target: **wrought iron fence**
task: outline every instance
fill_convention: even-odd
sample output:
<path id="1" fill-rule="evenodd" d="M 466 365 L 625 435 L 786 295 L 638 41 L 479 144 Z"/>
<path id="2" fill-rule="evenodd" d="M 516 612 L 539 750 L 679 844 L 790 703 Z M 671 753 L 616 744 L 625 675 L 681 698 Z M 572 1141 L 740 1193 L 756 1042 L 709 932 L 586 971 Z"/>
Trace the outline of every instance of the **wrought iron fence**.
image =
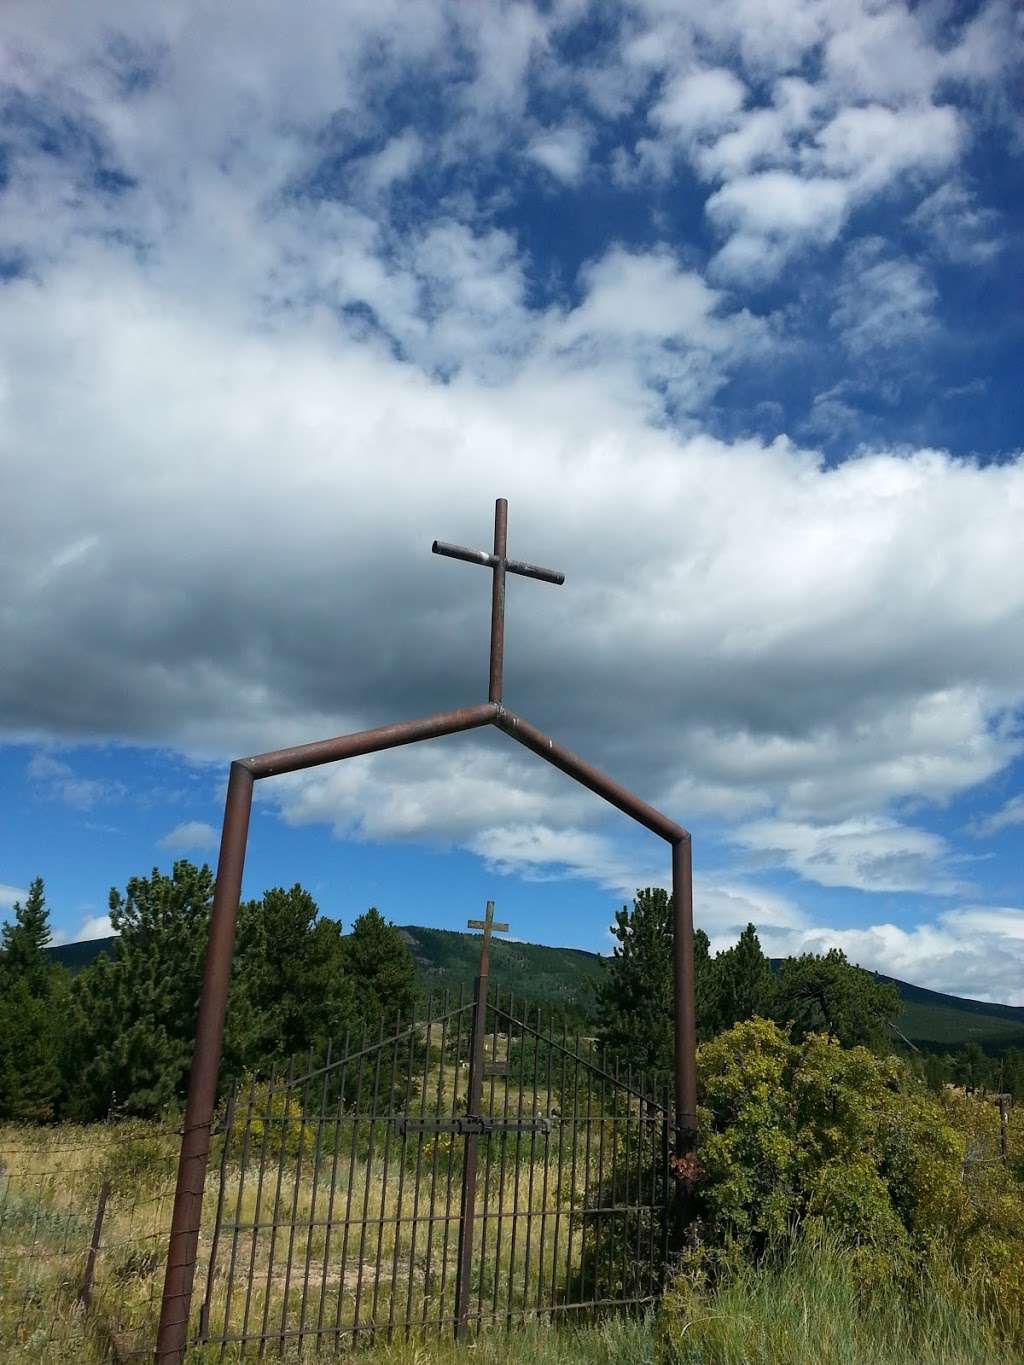
<path id="1" fill-rule="evenodd" d="M 658 1297 L 669 1246 L 671 1118 L 666 1094 L 654 1094 L 646 1079 L 616 1070 L 591 1042 L 553 1025 L 537 1010 L 491 994 L 483 977 L 473 998 L 441 996 L 408 1020 L 346 1042 L 338 1055 L 298 1060 L 264 1078 L 252 1078 L 230 1101 L 218 1171 L 216 1214 L 198 1338 L 236 1356 L 295 1346 L 301 1351 L 450 1332 L 463 1337 L 540 1315 L 555 1319 L 642 1307 Z"/>

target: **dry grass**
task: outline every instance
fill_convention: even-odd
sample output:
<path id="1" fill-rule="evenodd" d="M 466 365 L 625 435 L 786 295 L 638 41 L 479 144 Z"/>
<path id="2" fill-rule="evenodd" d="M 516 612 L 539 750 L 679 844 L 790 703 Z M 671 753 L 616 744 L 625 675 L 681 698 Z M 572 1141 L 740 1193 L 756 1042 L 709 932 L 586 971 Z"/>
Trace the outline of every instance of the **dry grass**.
<path id="1" fill-rule="evenodd" d="M 461 1178 L 461 1140 L 445 1135 L 403 1139 L 389 1119 L 354 1129 L 351 1119 L 310 1124 L 295 1113 L 271 1114 L 273 1121 L 252 1123 L 249 1144 L 213 1145 L 201 1233 L 193 1309 L 206 1298 L 211 1251 L 215 1253 L 207 1320 L 211 1337 L 221 1339 L 267 1332 L 295 1358 L 350 1346 L 391 1343 L 395 1349 L 450 1338 L 453 1328 Z M 84 1361 L 144 1358 L 154 1339 L 178 1145 L 177 1135 L 140 1121 L 87 1127 L 0 1128 L 0 1361 Z M 593 1203 L 600 1165 L 607 1176 L 615 1143 L 613 1126 L 595 1119 L 573 1138 L 557 1126 L 549 1136 L 526 1133 L 491 1139 L 481 1147 L 477 1193 L 477 1238 L 471 1301 L 474 1324 L 528 1322 L 537 1308 L 578 1300 L 577 1274 L 586 1241 L 599 1251 L 606 1278 L 630 1280 L 633 1245 L 613 1245 L 608 1221 L 578 1213 L 589 1180 Z M 77 1304 L 101 1184 L 111 1181 L 90 1311 Z M 222 1175 L 223 1212 L 218 1244 L 212 1241 Z"/>

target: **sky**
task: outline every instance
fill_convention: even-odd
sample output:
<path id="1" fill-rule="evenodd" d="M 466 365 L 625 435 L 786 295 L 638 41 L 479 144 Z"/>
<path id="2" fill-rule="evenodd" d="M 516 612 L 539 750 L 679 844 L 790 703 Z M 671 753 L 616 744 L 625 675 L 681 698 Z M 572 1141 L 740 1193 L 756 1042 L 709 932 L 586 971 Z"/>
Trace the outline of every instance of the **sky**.
<path id="1" fill-rule="evenodd" d="M 214 861 L 230 759 L 486 700 L 489 580 L 484 570 L 429 554 L 434 538 L 489 548 L 495 497 L 509 499 L 509 555 L 561 569 L 565 585 L 509 580 L 505 703 L 693 831 L 696 920 L 722 948 L 751 920 L 772 955 L 839 947 L 860 964 L 940 990 L 1024 1005 L 1024 481 L 1020 360 L 1024 335 L 1024 19 L 1011 5 L 832 0 L 523 4 L 359 3 L 143 6 L 111 0 L 52 6 L 8 0 L 0 17 L 0 915 L 42 875 L 59 940 L 105 935 L 108 889 L 181 857 Z M 258 784 L 244 894 L 301 881 L 343 925 L 373 903 L 392 921 L 459 928 L 491 898 L 517 938 L 608 952 L 613 910 L 670 873 L 665 845 L 495 731 L 487 729 Z"/>

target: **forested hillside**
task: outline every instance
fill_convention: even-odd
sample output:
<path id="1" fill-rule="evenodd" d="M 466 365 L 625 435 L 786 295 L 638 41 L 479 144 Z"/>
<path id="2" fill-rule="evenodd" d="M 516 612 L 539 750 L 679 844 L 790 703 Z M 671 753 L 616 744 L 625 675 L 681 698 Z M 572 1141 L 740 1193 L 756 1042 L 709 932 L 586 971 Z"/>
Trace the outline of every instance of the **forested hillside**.
<path id="1" fill-rule="evenodd" d="M 878 978 L 897 987 L 903 1007 L 896 1025 L 909 1040 L 926 1051 L 945 1050 L 974 1042 L 992 1056 L 1009 1047 L 1024 1047 L 1024 1007 L 986 1003 L 937 992 L 887 976 Z M 501 987 L 534 1002 L 561 1006 L 571 1011 L 586 1012 L 603 969 L 600 956 L 581 949 L 552 947 L 494 938 L 491 957 L 491 978 Z M 479 958 L 479 937 L 473 934 L 412 925 L 398 927 L 415 961 L 422 990 L 471 989 Z M 111 952 L 112 937 L 62 945 L 47 950 L 73 974 L 102 954 Z"/>

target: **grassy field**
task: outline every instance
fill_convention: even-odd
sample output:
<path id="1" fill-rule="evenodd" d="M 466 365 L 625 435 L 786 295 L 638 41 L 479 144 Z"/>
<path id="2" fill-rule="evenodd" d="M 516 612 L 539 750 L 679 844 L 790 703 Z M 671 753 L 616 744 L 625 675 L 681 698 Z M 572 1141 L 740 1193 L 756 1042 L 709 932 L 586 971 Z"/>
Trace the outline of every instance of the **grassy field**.
<path id="1" fill-rule="evenodd" d="M 465 1109 L 467 1027 L 465 1006 L 431 1029 L 420 1023 L 344 1065 L 350 1090 L 337 1069 L 311 1068 L 310 1078 L 251 1083 L 238 1094 L 232 1127 L 212 1144 L 193 1310 L 205 1302 L 205 1336 L 218 1342 L 267 1336 L 294 1358 L 333 1358 L 337 1348 L 436 1344 L 453 1336 L 464 1139 L 447 1133 L 407 1132 L 398 1117 L 452 1116 Z M 545 1307 L 566 1324 L 580 1316 L 579 1302 L 612 1297 L 652 1302 L 663 1234 L 653 1164 L 668 1152 L 663 1112 L 625 1091 L 613 1098 L 604 1078 L 560 1049 L 542 1050 L 538 1034 L 517 1041 L 498 1028 L 487 1036 L 483 1112 L 524 1126 L 482 1143 L 476 1181 L 476 1242 L 469 1306 L 471 1330 L 490 1338 L 490 1327 L 529 1323 Z M 95 1126 L 0 1127 L 0 1360 L 142 1360 L 154 1337 L 179 1140 L 172 1125 L 123 1122 Z M 87 1312 L 78 1302 L 100 1191 L 109 1185 L 91 1304 Z M 382 1080 L 400 1059 L 412 1079 L 387 1092 Z M 646 1210 L 626 1213 L 622 1207 L 640 1202 Z"/>
<path id="2" fill-rule="evenodd" d="M 631 1365 L 956 1365 L 1020 1365 L 1024 1354 L 1002 1338 L 966 1286 L 937 1267 L 912 1292 L 880 1290 L 867 1305 L 851 1274 L 849 1257 L 827 1245 L 799 1248 L 774 1272 L 746 1270 L 717 1290 L 681 1283 L 671 1290 L 657 1318 L 652 1311 L 551 1327 L 546 1320 L 529 1320 L 506 1332 L 503 1322 L 484 1329 L 468 1348 L 454 1346 L 447 1328 L 367 1337 L 356 1354 L 367 1365 L 456 1365 L 470 1358 L 478 1365 Z M 177 1137 L 154 1124 L 125 1123 L 108 1127 L 0 1128 L 0 1362 L 75 1362 L 81 1364 L 148 1359 L 153 1343 Z M 276 1323 L 287 1301 L 282 1269 L 268 1276 L 269 1246 L 244 1235 L 235 1248 L 239 1258 L 252 1257 L 257 1270 L 250 1316 Z M 86 1309 L 77 1301 L 100 1187 L 106 1179 L 111 1185 L 91 1305 Z M 397 1284 L 403 1308 L 410 1285 L 390 1269 L 410 1249 L 392 1229 L 381 1228 L 387 1273 L 375 1320 L 387 1321 L 390 1285 Z M 349 1342 L 336 1349 L 329 1335 L 320 1343 L 287 1339 L 282 1358 L 292 1361 L 339 1361 L 353 1357 Z M 258 1222 L 255 1190 L 238 1189 L 242 1163 L 228 1152 L 227 1200 L 241 1196 L 239 1224 Z M 542 1268 L 520 1248 L 518 1259 L 505 1261 L 530 1297 Z M 192 1347 L 188 1365 L 238 1359 L 235 1347 Z M 196 1287 L 204 1286 L 214 1208 L 214 1199 L 207 1200 Z M 276 1195 L 284 1206 L 297 1197 L 301 1225 L 311 1191 L 287 1178 Z M 220 1278 L 213 1316 L 241 1325 L 242 1306 L 224 1309 L 230 1278 Z M 366 1166 L 356 1163 L 351 1188 L 357 1206 L 368 1188 Z M 396 1209 L 412 1197 L 400 1173 L 388 1177 Z M 313 1322 L 322 1301 L 333 1312 L 337 1280 L 323 1300 L 314 1292 L 307 1321 Z M 519 1175 L 541 1187 L 540 1172 L 523 1167 Z M 549 1212 L 554 1213 L 560 1196 L 548 1187 Z M 365 1251 L 349 1263 L 357 1268 L 368 1260 Z M 347 1176 L 335 1194 L 348 1195 Z M 308 1216 L 304 1236 L 316 1233 Z M 294 1285 L 290 1313 L 299 1307 Z M 454 1246 L 445 1253 L 452 1271 Z"/>

